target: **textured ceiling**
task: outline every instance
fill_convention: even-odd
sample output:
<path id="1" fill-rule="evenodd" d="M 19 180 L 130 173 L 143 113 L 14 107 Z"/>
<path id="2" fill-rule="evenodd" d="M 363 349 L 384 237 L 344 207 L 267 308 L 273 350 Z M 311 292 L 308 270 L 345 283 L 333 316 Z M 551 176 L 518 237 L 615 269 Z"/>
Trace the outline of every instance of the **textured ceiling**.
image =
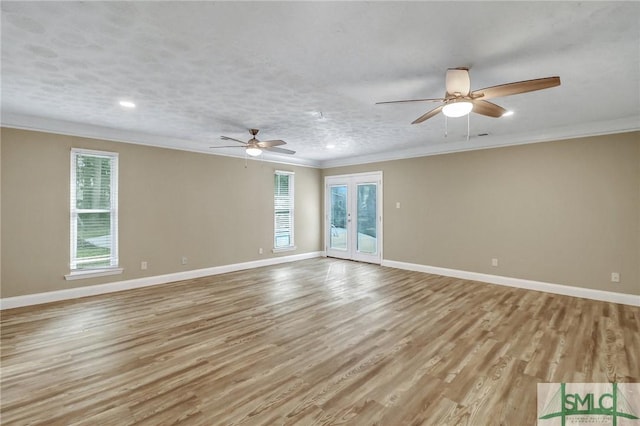
<path id="1" fill-rule="evenodd" d="M 297 154 L 285 159 L 294 163 L 324 166 L 539 141 L 554 138 L 614 132 L 640 128 L 640 2 L 146 2 L 2 2 L 2 123 L 6 126 L 35 129 L 208 152 L 211 145 L 227 145 L 219 135 L 248 140 L 247 128 L 260 128 L 259 139 L 284 139 Z M 467 119 L 448 119 L 448 136 L 442 114 L 416 126 L 409 123 L 435 105 L 428 103 L 374 105 L 376 101 L 443 96 L 446 68 L 470 66 L 472 90 L 519 80 L 559 75 L 563 85 L 551 89 L 496 99 L 497 103 L 516 114 L 498 119 L 471 114 L 469 123 L 471 138 L 466 141 Z M 117 105 L 122 98 L 136 102 L 138 108 L 129 111 Z M 240 148 L 215 153 L 242 154 Z M 271 154 L 266 158 L 281 159 L 286 157 Z"/>

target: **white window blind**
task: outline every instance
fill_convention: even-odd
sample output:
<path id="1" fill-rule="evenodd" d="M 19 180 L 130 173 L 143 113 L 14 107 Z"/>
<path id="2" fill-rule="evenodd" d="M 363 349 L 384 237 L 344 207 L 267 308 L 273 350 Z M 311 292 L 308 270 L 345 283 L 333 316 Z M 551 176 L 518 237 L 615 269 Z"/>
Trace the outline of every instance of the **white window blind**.
<path id="1" fill-rule="evenodd" d="M 276 171 L 274 183 L 274 249 L 294 248 L 294 172 Z"/>
<path id="2" fill-rule="evenodd" d="M 118 153 L 72 149 L 71 154 L 70 204 L 71 230 L 70 240 L 71 252 L 70 270 L 104 269 L 118 266 Z"/>

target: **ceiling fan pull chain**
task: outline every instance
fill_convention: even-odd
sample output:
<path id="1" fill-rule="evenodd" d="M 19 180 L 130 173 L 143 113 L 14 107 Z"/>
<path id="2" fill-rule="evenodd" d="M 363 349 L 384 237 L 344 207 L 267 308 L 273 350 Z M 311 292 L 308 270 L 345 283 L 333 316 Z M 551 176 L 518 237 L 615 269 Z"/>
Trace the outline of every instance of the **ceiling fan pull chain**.
<path id="1" fill-rule="evenodd" d="M 447 138 L 448 134 L 448 124 L 447 117 L 445 114 L 445 130 L 444 137 Z"/>
<path id="2" fill-rule="evenodd" d="M 467 114 L 467 142 L 469 141 L 470 137 L 470 114 Z"/>

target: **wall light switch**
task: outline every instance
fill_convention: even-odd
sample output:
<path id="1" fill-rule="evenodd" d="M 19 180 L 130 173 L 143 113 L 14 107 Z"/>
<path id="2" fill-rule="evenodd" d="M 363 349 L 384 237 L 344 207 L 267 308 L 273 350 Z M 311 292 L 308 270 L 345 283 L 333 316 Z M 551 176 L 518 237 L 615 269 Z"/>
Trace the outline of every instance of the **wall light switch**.
<path id="1" fill-rule="evenodd" d="M 399 209 L 400 209 L 400 202 L 398 202 L 400 201 L 396 202 L 396 208 Z"/>
<path id="2" fill-rule="evenodd" d="M 141 261 L 141 264 L 140 269 L 143 270 L 147 270 L 147 261 Z"/>

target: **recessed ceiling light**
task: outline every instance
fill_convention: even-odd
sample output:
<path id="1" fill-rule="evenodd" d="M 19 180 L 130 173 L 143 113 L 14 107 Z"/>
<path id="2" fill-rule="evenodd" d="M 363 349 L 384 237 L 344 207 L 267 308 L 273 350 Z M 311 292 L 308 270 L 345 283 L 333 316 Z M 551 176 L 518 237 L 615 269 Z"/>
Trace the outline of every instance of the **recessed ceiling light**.
<path id="1" fill-rule="evenodd" d="M 327 149 L 331 149 L 335 148 L 335 145 L 333 144 L 327 144 L 326 147 Z"/>
<path id="2" fill-rule="evenodd" d="M 501 116 L 505 117 L 507 116 L 511 116 L 515 113 L 512 111 L 507 111 Z"/>
<path id="3" fill-rule="evenodd" d="M 119 105 L 125 108 L 134 108 L 136 107 L 135 103 L 131 102 L 132 101 L 121 100 L 120 102 L 119 100 Z"/>

